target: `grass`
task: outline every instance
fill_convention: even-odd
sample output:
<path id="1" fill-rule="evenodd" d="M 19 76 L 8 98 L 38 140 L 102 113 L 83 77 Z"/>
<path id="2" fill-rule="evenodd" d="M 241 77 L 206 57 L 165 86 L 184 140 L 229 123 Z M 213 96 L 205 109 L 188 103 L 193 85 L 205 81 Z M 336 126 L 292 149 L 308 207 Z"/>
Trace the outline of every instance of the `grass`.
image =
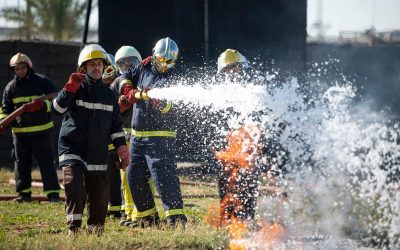
<path id="1" fill-rule="evenodd" d="M 0 201 L 0 249 L 120 249 L 226 249 L 229 243 L 229 236 L 227 231 L 223 229 L 215 229 L 207 225 L 204 219 L 208 212 L 208 207 L 212 204 L 218 203 L 216 199 L 205 198 L 201 199 L 185 199 L 185 210 L 189 220 L 185 228 L 179 227 L 175 229 L 163 228 L 132 229 L 118 225 L 118 219 L 107 218 L 104 233 L 101 237 L 88 234 L 83 230 L 77 237 L 67 237 L 65 210 L 64 203 L 54 204 L 46 202 L 17 203 L 12 201 Z M 8 184 L 8 179 L 13 177 L 13 173 L 5 170 L 0 170 L 0 194 L 15 194 L 15 187 Z M 182 186 L 182 194 L 217 194 L 216 187 L 204 187 Z M 41 188 L 33 188 L 33 194 L 41 194 Z M 84 216 L 83 223 L 84 225 L 87 217 Z M 157 201 L 157 205 L 159 208 L 161 202 Z M 38 172 L 32 175 L 38 177 Z"/>

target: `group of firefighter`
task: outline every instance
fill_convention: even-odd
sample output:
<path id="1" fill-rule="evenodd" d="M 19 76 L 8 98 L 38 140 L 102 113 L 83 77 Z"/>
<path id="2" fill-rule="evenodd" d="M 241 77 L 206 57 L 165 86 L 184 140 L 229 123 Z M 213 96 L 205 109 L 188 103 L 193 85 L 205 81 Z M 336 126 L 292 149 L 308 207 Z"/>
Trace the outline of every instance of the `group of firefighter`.
<path id="1" fill-rule="evenodd" d="M 175 41 L 167 37 L 156 42 L 151 55 L 143 60 L 139 52 L 133 46 L 122 46 L 114 56 L 108 53 L 98 44 L 87 44 L 79 54 L 77 72 L 71 74 L 65 86 L 58 93 L 49 78 L 34 72 L 32 62 L 26 54 L 18 53 L 10 59 L 10 69 L 16 76 L 4 89 L 0 119 L 4 118 L 20 107 L 25 110 L 10 124 L 13 140 L 12 154 L 15 165 L 16 190 L 19 196 L 14 201 L 27 202 L 32 200 L 31 181 L 32 155 L 39 167 L 43 183 L 43 189 L 50 202 L 60 202 L 60 187 L 54 165 L 52 135 L 54 126 L 51 113 L 62 116 L 62 121 L 58 141 L 58 162 L 62 170 L 68 231 L 70 235 L 75 235 L 81 230 L 83 213 L 85 206 L 87 210 L 87 232 L 102 234 L 107 214 L 116 217 L 121 217 L 120 225 L 135 227 L 157 226 L 163 224 L 173 227 L 186 224 L 187 219 L 185 215 L 179 180 L 176 171 L 175 147 L 176 129 L 173 124 L 175 106 L 170 101 L 151 98 L 151 89 L 165 87 L 171 84 L 176 75 L 174 69 L 180 51 Z M 228 49 L 218 57 L 218 74 L 240 74 L 248 65 L 247 59 L 236 50 Z M 154 197 L 156 191 L 160 197 L 164 211 L 161 219 L 156 208 Z M 39 97 L 53 93 L 55 97 L 45 101 Z M 4 132 L 7 127 L 0 127 L 0 133 Z"/>

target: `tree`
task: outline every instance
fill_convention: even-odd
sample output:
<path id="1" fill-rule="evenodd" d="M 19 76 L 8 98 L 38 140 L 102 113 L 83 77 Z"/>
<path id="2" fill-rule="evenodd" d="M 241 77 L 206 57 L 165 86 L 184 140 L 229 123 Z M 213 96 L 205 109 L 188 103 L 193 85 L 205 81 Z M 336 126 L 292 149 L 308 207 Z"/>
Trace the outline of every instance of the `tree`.
<path id="1" fill-rule="evenodd" d="M 86 6 L 85 2 L 77 0 L 25 0 L 26 4 L 26 9 L 19 9 L 15 7 L 7 7 L 2 9 L 0 13 L 7 20 L 15 22 L 19 24 L 17 31 L 20 35 L 26 39 L 39 38 L 45 38 L 57 41 L 66 41 L 72 38 L 79 36 L 82 30 L 82 23 Z"/>
<path id="2" fill-rule="evenodd" d="M 5 18 L 5 19 L 16 23 L 20 26 L 17 28 L 15 33 L 19 35 L 20 37 L 24 37 L 26 39 L 31 39 L 32 37 L 32 33 L 36 33 L 38 28 L 33 19 L 32 12 L 32 0 L 26 0 L 26 8 L 24 9 L 20 9 L 16 7 L 7 7 L 3 8 L 0 12 L 0 15 Z"/>

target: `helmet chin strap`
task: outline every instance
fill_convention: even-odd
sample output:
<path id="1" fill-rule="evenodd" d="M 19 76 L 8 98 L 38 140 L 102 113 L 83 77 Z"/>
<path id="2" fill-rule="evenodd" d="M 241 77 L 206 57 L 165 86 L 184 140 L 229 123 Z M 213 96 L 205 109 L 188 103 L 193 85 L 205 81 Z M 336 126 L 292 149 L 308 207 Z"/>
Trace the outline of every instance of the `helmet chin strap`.
<path id="1" fill-rule="evenodd" d="M 26 76 L 20 77 L 19 76 L 15 74 L 15 71 L 14 73 L 16 76 L 18 80 L 23 81 L 28 79 L 31 73 L 32 69 L 28 67 L 27 73 L 24 75 Z"/>

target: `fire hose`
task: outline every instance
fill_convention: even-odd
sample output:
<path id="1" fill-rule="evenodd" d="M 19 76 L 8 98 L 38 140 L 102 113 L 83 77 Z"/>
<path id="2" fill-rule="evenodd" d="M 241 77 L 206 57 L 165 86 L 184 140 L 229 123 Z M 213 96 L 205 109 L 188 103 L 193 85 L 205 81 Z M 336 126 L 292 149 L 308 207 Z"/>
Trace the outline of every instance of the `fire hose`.
<path id="1" fill-rule="evenodd" d="M 23 104 L 23 105 L 14 111 L 2 120 L 0 122 L 0 128 L 5 128 L 10 124 L 19 116 L 25 112 L 26 106 L 28 104 Z M 49 94 L 41 96 L 37 98 L 33 99 L 33 101 L 36 100 L 42 101 L 44 100 L 48 100 L 54 98 L 58 93 L 59 92 L 54 92 Z"/>

